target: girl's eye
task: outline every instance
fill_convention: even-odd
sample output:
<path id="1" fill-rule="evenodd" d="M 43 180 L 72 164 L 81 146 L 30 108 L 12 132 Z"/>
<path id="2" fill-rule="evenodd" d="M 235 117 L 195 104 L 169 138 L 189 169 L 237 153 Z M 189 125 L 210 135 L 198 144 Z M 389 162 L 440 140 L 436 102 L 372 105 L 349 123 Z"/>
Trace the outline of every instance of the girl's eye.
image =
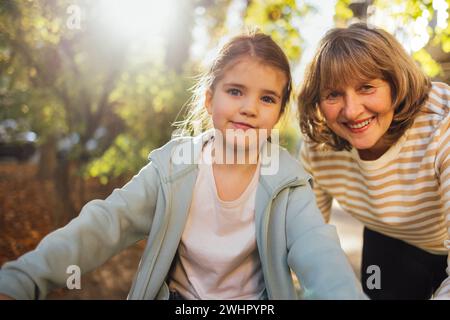
<path id="1" fill-rule="evenodd" d="M 230 95 L 234 96 L 238 96 L 242 95 L 242 93 L 239 89 L 233 88 L 229 89 L 227 91 Z"/>
<path id="2" fill-rule="evenodd" d="M 276 102 L 275 99 L 269 96 L 264 96 L 260 99 L 264 102 L 267 103 L 274 103 Z"/>

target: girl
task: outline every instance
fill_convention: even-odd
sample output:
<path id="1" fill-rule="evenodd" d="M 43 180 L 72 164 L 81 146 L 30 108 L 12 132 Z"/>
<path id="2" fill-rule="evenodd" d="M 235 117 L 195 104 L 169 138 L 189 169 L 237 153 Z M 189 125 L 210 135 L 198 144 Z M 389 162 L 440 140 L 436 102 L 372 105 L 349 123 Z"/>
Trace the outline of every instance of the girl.
<path id="1" fill-rule="evenodd" d="M 334 298 L 353 299 L 364 298 L 345 255 L 340 247 L 335 229 L 325 224 L 316 205 L 306 176 L 297 162 L 281 149 L 276 158 L 261 152 L 253 164 L 250 160 L 240 164 L 224 161 L 215 155 L 228 151 L 243 150 L 246 154 L 253 149 L 273 149 L 270 142 L 260 138 L 263 131 L 271 131 L 283 113 L 290 96 L 291 80 L 289 65 L 285 55 L 269 36 L 257 33 L 234 38 L 223 47 L 202 83 L 207 85 L 201 109 L 206 111 L 214 129 L 195 137 L 177 138 L 150 154 L 150 162 L 124 187 L 115 191 L 105 200 L 93 200 L 85 206 L 78 217 L 63 228 L 45 237 L 35 250 L 14 261 L 5 264 L 0 272 L 0 292 L 15 299 L 43 299 L 51 288 L 64 285 L 67 278 L 66 270 L 69 265 L 78 265 L 83 273 L 90 271 L 124 248 L 147 236 L 148 241 L 128 298 L 133 299 L 297 299 L 291 275 L 291 268 L 301 281 L 305 298 L 329 299 Z M 261 175 L 264 157 L 279 163 L 276 174 Z M 238 139 L 249 131 L 254 131 L 259 140 L 242 141 Z M 192 111 L 190 120 L 204 121 L 198 108 Z"/>
<path id="2" fill-rule="evenodd" d="M 450 268 L 445 272 L 449 247 L 450 193 L 450 87 L 443 83 L 431 83 L 392 35 L 380 29 L 358 23 L 342 29 L 333 29 L 324 37 L 308 70 L 297 102 L 301 116 L 300 126 L 306 138 L 301 153 L 303 164 L 314 180 L 314 189 L 319 207 L 326 220 L 329 220 L 333 198 L 337 200 L 341 207 L 365 225 L 361 275 L 365 293 L 372 299 L 426 299 L 431 297 L 450 298 Z M 368 266 L 379 266 L 382 288 L 374 288 Z"/>

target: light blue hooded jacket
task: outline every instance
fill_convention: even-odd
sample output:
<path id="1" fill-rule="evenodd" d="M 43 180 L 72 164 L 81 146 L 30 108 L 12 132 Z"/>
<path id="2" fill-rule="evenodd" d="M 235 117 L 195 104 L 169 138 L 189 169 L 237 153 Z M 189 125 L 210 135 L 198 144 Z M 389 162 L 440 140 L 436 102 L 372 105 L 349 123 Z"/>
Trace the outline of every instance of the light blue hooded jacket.
<path id="1" fill-rule="evenodd" d="M 147 243 L 127 299 L 168 299 L 169 293 L 166 280 L 177 250 L 187 217 L 198 172 L 198 167 L 194 160 L 198 158 L 205 141 L 211 139 L 211 131 L 194 138 L 188 137 L 174 139 L 161 148 L 153 151 L 149 156 L 150 162 L 122 188 L 116 189 L 104 200 L 93 200 L 84 206 L 79 216 L 71 221 L 68 225 L 49 234 L 40 242 L 36 249 L 11 262 L 5 263 L 0 271 L 0 292 L 17 299 L 43 299 L 51 289 L 66 286 L 68 265 L 78 265 L 83 273 L 91 271 L 125 248 L 146 237 Z M 256 239 L 266 287 L 266 297 L 270 299 L 366 299 L 339 242 L 335 227 L 325 223 L 315 203 L 315 199 L 309 183 L 309 178 L 299 163 L 285 150 L 268 142 L 265 146 L 276 147 L 279 152 L 278 174 L 260 175 L 255 204 Z M 302 287 L 301 296 L 297 296 L 290 270 L 297 275 Z M 180 150 L 193 161 L 184 164 L 174 160 Z"/>

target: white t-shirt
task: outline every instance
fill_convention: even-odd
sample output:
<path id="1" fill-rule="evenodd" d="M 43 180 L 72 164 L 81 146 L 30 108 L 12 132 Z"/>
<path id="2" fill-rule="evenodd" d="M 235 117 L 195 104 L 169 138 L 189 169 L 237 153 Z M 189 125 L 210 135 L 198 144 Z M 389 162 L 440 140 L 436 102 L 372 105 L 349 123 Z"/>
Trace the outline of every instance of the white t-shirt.
<path id="1" fill-rule="evenodd" d="M 238 199 L 231 201 L 223 201 L 219 198 L 216 187 L 211 162 L 211 155 L 212 141 L 203 148 L 199 164 L 199 169 L 187 222 L 183 232 L 174 267 L 170 275 L 169 288 L 178 292 L 187 299 L 259 299 L 265 290 L 263 275 L 255 238 L 255 198 L 259 175 L 259 164 L 251 181 L 246 189 Z"/>

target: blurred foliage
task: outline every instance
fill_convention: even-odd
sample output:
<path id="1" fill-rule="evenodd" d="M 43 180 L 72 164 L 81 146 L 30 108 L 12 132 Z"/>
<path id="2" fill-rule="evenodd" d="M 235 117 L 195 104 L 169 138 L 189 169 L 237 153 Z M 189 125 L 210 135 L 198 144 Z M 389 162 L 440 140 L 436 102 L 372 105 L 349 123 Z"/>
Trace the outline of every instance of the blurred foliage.
<path id="1" fill-rule="evenodd" d="M 151 50 L 142 58 L 139 45 L 129 40 L 109 34 L 108 26 L 100 24 L 94 18 L 98 9 L 91 1 L 79 1 L 75 2 L 83 11 L 84 20 L 80 29 L 71 29 L 66 26 L 67 9 L 75 1 L 47 1 L 0 2 L 0 119 L 17 118 L 27 119 L 34 131 L 38 133 L 42 146 L 49 141 L 57 141 L 57 157 L 70 159 L 80 164 L 80 174 L 101 177 L 104 182 L 111 176 L 115 176 L 128 172 L 134 172 L 145 163 L 150 150 L 164 143 L 170 138 L 172 129 L 170 125 L 187 96 L 185 89 L 192 84 L 185 74 L 178 74 L 164 64 L 164 46 Z M 183 53 L 180 64 L 185 62 L 187 55 Z"/>
<path id="2" fill-rule="evenodd" d="M 248 2 L 250 3 L 245 14 L 245 23 L 249 26 L 256 26 L 266 33 L 270 34 L 276 42 L 278 42 L 283 48 L 291 61 L 296 61 L 300 58 L 302 51 L 302 46 L 303 42 L 300 32 L 299 24 L 302 17 L 315 10 L 312 5 L 303 1 L 289 0 L 255 0 Z"/>
<path id="3" fill-rule="evenodd" d="M 55 148 L 46 148 L 56 152 L 54 156 L 57 160 L 68 159 L 77 164 L 79 175 L 85 177 L 99 177 L 104 184 L 112 177 L 134 173 L 146 163 L 149 152 L 169 140 L 174 129 L 171 125 L 177 118 L 181 108 L 189 98 L 189 89 L 194 83 L 194 75 L 198 74 L 201 61 L 195 61 L 188 55 L 190 42 L 189 35 L 196 22 L 192 20 L 203 18 L 209 35 L 209 47 L 215 46 L 226 32 L 227 12 L 233 1 L 205 0 L 180 0 L 173 9 L 173 21 L 182 20 L 180 24 L 172 23 L 163 42 L 149 50 L 133 40 L 111 33 L 109 27 L 100 21 L 98 3 L 87 0 L 39 0 L 17 1 L 8 0 L 0 2 L 0 120 L 9 118 L 26 120 L 30 128 L 38 134 L 40 145 L 55 144 Z M 246 26 L 255 26 L 271 35 L 285 49 L 291 61 L 298 61 L 302 51 L 302 39 L 297 27 L 301 18 L 313 9 L 309 4 L 296 5 L 295 1 L 255 1 L 245 1 L 241 19 Z M 68 28 L 69 9 L 74 4 L 82 10 L 81 28 Z M 282 127 L 282 141 L 291 151 L 295 146 L 296 134 Z M 177 38 L 177 34 L 183 37 L 183 41 Z"/>
<path id="4" fill-rule="evenodd" d="M 111 33 L 110 26 L 100 23 L 98 1 L 80 0 L 36 0 L 18 1 L 6 0 L 0 2 L 0 119 L 20 119 L 39 135 L 39 145 L 55 144 L 55 156 L 59 161 L 65 158 L 77 163 L 80 177 L 99 177 L 104 184 L 112 177 L 134 173 L 146 163 L 149 152 L 168 141 L 174 129 L 172 124 L 182 116 L 181 108 L 189 98 L 189 89 L 194 83 L 194 76 L 202 71 L 202 57 L 195 59 L 189 54 L 194 27 L 201 25 L 207 31 L 206 48 L 215 47 L 225 35 L 231 32 L 228 28 L 229 19 L 241 20 L 241 29 L 256 27 L 272 36 L 285 51 L 291 62 L 292 71 L 300 59 L 304 46 L 301 32 L 302 18 L 316 10 L 312 1 L 281 0 L 179 0 L 172 11 L 171 25 L 161 37 L 163 41 L 149 49 L 132 39 Z M 431 1 L 407 0 L 402 15 L 406 23 L 421 17 L 424 10 L 430 11 L 429 20 L 436 18 Z M 280 123 L 281 142 L 292 154 L 296 152 L 299 136 L 295 120 Z M 450 25 L 446 29 L 430 28 L 430 43 L 438 45 L 446 52 L 450 51 Z M 428 74 L 440 73 L 440 67 L 425 48 L 413 54 Z M 351 0 L 338 0 L 335 7 L 337 20 L 352 20 Z M 71 29 L 67 24 L 69 13 L 68 8 L 76 4 L 82 11 L 81 28 Z M 372 2 L 375 9 L 388 7 L 392 1 L 377 0 Z M 239 1 L 242 5 L 239 12 L 230 13 L 230 8 Z"/>
<path id="5" fill-rule="evenodd" d="M 349 7 L 349 6 L 352 2 L 352 0 L 337 0 L 335 6 L 335 18 L 338 20 L 347 21 L 351 19 L 354 15 L 353 12 Z"/>
<path id="6" fill-rule="evenodd" d="M 367 12 L 369 20 L 371 14 L 382 9 L 386 14 L 383 18 L 387 24 L 391 20 L 395 20 L 395 25 L 398 30 L 390 30 L 393 34 L 407 32 L 404 28 L 412 23 L 425 18 L 428 23 L 428 26 L 425 31 L 429 34 L 429 41 L 424 47 L 413 53 L 413 58 L 419 62 L 425 72 L 432 77 L 444 74 L 440 64 L 435 60 L 429 50 L 434 47 L 438 47 L 445 53 L 450 53 L 450 29 L 449 16 L 447 15 L 447 23 L 445 28 L 440 27 L 437 23 L 437 11 L 433 5 L 433 0 L 368 0 L 359 3 L 351 0 L 337 0 L 335 7 L 335 19 L 338 24 L 346 24 L 352 21 L 355 15 L 351 8 L 354 4 L 364 5 L 364 2 L 368 8 Z M 447 14 L 450 10 L 450 0 L 444 0 L 447 4 Z M 403 9 L 401 10 L 393 10 L 394 5 Z"/>
<path id="7" fill-rule="evenodd" d="M 421 66 L 425 73 L 430 76 L 433 77 L 441 73 L 442 73 L 442 69 L 439 63 L 435 61 L 429 52 L 428 52 L 423 48 L 413 53 L 413 58 L 420 63 Z"/>

